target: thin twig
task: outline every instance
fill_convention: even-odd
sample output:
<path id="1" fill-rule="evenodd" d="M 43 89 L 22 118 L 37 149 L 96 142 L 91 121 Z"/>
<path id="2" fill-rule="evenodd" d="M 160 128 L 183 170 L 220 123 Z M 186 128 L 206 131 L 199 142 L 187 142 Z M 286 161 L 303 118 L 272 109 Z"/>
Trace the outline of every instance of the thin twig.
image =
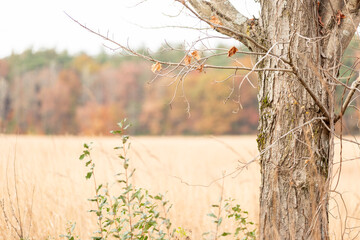
<path id="1" fill-rule="evenodd" d="M 360 77 L 359 77 L 352 83 L 351 88 L 351 89 L 346 98 L 342 106 L 341 111 L 339 115 L 335 116 L 334 123 L 335 123 L 344 115 L 346 110 L 347 110 L 349 103 L 350 103 L 353 96 L 357 89 L 360 84 Z"/>
<path id="2" fill-rule="evenodd" d="M 17 184 L 16 164 L 16 147 L 17 143 L 16 142 L 14 153 L 13 169 L 14 175 L 14 185 L 15 191 L 16 201 L 18 216 L 20 232 L 20 236 L 22 239 L 24 235 L 23 232 L 22 221 L 21 217 L 20 206 L 18 193 Z"/>
<path id="3" fill-rule="evenodd" d="M 293 72 L 297 78 L 297 79 L 300 83 L 302 85 L 312 98 L 317 106 L 318 106 L 320 110 L 329 121 L 330 117 L 328 110 L 327 112 L 327 110 L 315 94 L 311 89 L 307 83 L 302 77 L 298 71 L 292 60 L 291 51 L 291 45 L 294 35 L 293 35 L 290 41 L 289 51 L 288 54 L 289 60 L 289 64 L 291 67 L 293 71 Z"/>
<path id="4" fill-rule="evenodd" d="M 112 43 L 116 45 L 121 49 L 127 53 L 131 54 L 131 55 L 139 57 L 151 62 L 155 63 L 159 63 L 165 65 L 171 66 L 175 66 L 190 67 L 184 63 L 179 63 L 162 61 L 143 54 L 141 54 L 129 48 L 124 46 L 112 39 L 93 30 L 86 26 L 82 24 L 78 21 L 65 12 L 64 12 L 70 19 L 88 31 L 102 38 L 107 41 Z M 264 71 L 275 71 L 292 72 L 292 70 L 291 69 L 281 68 L 261 68 L 255 69 L 247 67 L 231 66 L 225 66 L 207 65 L 203 65 L 203 68 L 208 69 L 212 69 L 233 70 L 238 70 L 253 71 L 257 72 Z M 195 70 L 198 69 L 194 67 L 190 70 Z M 256 55 L 259 53 L 255 53 Z"/>

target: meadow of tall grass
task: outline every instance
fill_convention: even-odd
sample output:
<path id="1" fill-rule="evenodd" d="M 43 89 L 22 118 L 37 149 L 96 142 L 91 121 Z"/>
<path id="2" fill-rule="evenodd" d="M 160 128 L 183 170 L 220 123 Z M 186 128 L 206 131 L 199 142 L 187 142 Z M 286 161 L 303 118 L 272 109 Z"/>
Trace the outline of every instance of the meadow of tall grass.
<path id="1" fill-rule="evenodd" d="M 121 167 L 113 148 L 118 145 L 119 139 L 114 137 L 36 136 L 0 135 L 0 239 L 17 239 L 16 231 L 20 231 L 31 239 L 59 239 L 59 235 L 65 232 L 65 227 L 68 221 L 77 222 L 76 233 L 83 239 L 87 239 L 96 227 L 96 219 L 88 210 L 94 207 L 87 199 L 95 195 L 92 183 L 84 178 L 86 170 L 79 158 L 84 142 L 94 142 L 93 159 L 96 164 L 95 173 L 98 182 L 113 182 L 114 176 Z M 200 137 L 132 137 L 131 166 L 137 169 L 133 179 L 134 184 L 155 193 L 164 193 L 173 205 L 170 214 L 174 227 L 180 227 L 188 232 L 192 239 L 201 239 L 201 234 L 215 227 L 206 214 L 209 213 L 211 204 L 217 203 L 222 191 L 224 196 L 235 198 L 242 208 L 249 212 L 249 218 L 256 223 L 259 214 L 258 203 L 260 180 L 260 171 L 258 162 L 254 162 L 240 171 L 236 171 L 240 162 L 250 161 L 258 154 L 255 136 L 243 136 L 235 137 L 225 136 L 219 137 L 204 136 Z M 359 180 L 360 164 L 359 160 L 360 150 L 354 144 L 344 143 L 343 150 L 343 161 L 340 181 L 337 190 L 333 192 L 330 207 L 330 230 L 333 239 L 360 238 L 357 234 L 360 226 L 360 187 Z M 220 177 L 232 173 L 222 183 Z M 340 152 L 338 144 L 336 152 Z M 335 169 L 339 167 L 337 162 Z"/>

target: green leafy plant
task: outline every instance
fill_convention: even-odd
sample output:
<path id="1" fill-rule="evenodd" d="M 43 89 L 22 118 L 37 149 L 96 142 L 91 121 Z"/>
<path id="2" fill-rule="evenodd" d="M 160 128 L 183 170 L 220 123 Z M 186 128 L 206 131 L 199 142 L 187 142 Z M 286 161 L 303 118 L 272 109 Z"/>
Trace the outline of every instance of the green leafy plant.
<path id="1" fill-rule="evenodd" d="M 68 222 L 66 228 L 66 234 L 60 235 L 60 237 L 65 238 L 69 240 L 80 240 L 78 236 L 77 235 L 76 236 L 74 232 L 76 224 L 77 223 Z"/>
<path id="2" fill-rule="evenodd" d="M 223 174 L 221 189 L 221 193 L 218 204 L 212 205 L 212 212 L 207 214 L 212 220 L 215 225 L 215 231 L 205 232 L 202 236 L 206 239 L 216 240 L 225 237 L 238 240 L 256 240 L 256 229 L 251 230 L 248 228 L 253 227 L 254 223 L 248 220 L 248 212 L 241 209 L 239 204 L 235 204 L 235 199 L 229 198 L 224 200 L 224 195 L 225 171 Z M 229 224 L 235 229 L 233 232 L 227 231 L 221 231 L 221 226 L 224 220 L 228 219 Z"/>
<path id="3" fill-rule="evenodd" d="M 230 198 L 223 201 L 221 196 L 219 204 L 215 204 L 211 206 L 214 210 L 207 215 L 212 219 L 212 221 L 215 225 L 215 231 L 209 232 L 204 233 L 203 236 L 207 239 L 219 239 L 223 237 L 227 237 L 232 239 L 241 240 L 256 240 L 256 230 L 253 225 L 255 224 L 248 220 L 248 212 L 241 209 L 239 204 L 236 204 L 234 199 Z M 225 231 L 221 232 L 221 226 L 226 218 L 229 221 L 233 227 L 234 231 Z M 213 213 L 217 211 L 217 214 Z"/>
<path id="4" fill-rule="evenodd" d="M 169 203 L 162 194 L 152 195 L 146 190 L 141 188 L 136 188 L 131 182 L 135 169 L 130 170 L 130 160 L 128 157 L 128 153 L 131 147 L 130 136 L 123 133 L 131 126 L 126 119 L 118 123 L 119 129 L 111 132 L 111 133 L 121 138 L 120 145 L 114 148 L 117 152 L 118 160 L 122 162 L 122 170 L 116 174 L 116 183 L 121 186 L 120 192 L 112 195 L 109 190 L 111 190 L 107 184 L 97 184 L 95 172 L 95 164 L 91 156 L 92 144 L 84 144 L 84 149 L 79 159 L 85 161 L 85 165 L 88 169 L 86 175 L 86 179 L 93 179 L 95 192 L 95 196 L 87 200 L 95 203 L 95 208 L 89 211 L 96 215 L 98 228 L 93 233 L 92 239 L 97 240 L 102 240 L 112 238 L 125 239 L 137 239 L 141 240 L 152 239 L 171 239 L 175 231 L 170 231 L 171 227 L 171 223 L 167 215 L 172 206 Z M 72 234 L 74 229 L 72 228 L 67 230 L 67 235 L 61 236 L 69 239 L 75 239 Z"/>
<path id="5" fill-rule="evenodd" d="M 95 240 L 116 239 L 129 240 L 148 240 L 152 239 L 157 240 L 183 239 L 190 240 L 187 231 L 180 227 L 176 229 L 172 228 L 172 224 L 168 215 L 172 206 L 163 194 L 152 195 L 145 189 L 135 187 L 131 181 L 135 173 L 135 169 L 131 169 L 128 154 L 131 148 L 130 136 L 123 133 L 131 126 L 125 119 L 118 124 L 119 129 L 110 132 L 120 138 L 120 145 L 114 148 L 117 154 L 117 159 L 121 162 L 122 169 L 115 176 L 117 186 L 121 186 L 119 192 L 112 194 L 108 184 L 98 184 L 96 180 L 95 165 L 91 153 L 93 144 L 84 144 L 84 149 L 79 159 L 85 162 L 85 167 L 88 169 L 85 178 L 93 181 L 95 196 L 87 200 L 95 203 L 95 208 L 88 211 L 95 215 L 97 220 L 97 228 L 92 234 L 91 238 Z M 209 214 L 209 216 L 215 218 L 214 222 L 217 226 L 214 240 L 218 238 L 218 232 L 224 216 L 237 222 L 237 227 L 234 233 L 223 232 L 219 237 L 231 235 L 237 237 L 243 232 L 247 239 L 255 239 L 255 230 L 249 232 L 248 225 L 253 223 L 247 221 L 247 212 L 241 210 L 239 205 L 232 206 L 232 200 L 225 200 L 225 205 L 223 206 L 222 195 L 219 204 L 211 206 L 218 209 L 218 215 Z M 59 236 L 71 240 L 76 240 L 80 239 L 74 233 L 75 227 L 75 223 L 69 223 L 66 229 L 66 234 Z"/>

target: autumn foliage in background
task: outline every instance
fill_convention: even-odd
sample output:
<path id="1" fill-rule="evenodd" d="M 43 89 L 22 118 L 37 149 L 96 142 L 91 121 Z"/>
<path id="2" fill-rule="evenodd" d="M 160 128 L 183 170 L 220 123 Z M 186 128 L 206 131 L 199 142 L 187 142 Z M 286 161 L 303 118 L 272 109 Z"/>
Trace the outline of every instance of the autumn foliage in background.
<path id="1" fill-rule="evenodd" d="M 54 50 L 44 50 L 35 52 L 30 49 L 20 54 L 15 54 L 0 60 L 0 133 L 65 134 L 105 134 L 115 127 L 116 122 L 125 117 L 130 118 L 134 125 L 131 134 L 155 135 L 186 134 L 255 134 L 258 123 L 257 86 L 256 74 L 252 74 L 248 77 L 254 87 L 247 80 L 243 80 L 243 76 L 247 73 L 238 71 L 236 77 L 227 79 L 234 72 L 201 69 L 188 75 L 184 83 L 185 93 L 190 105 L 190 116 L 187 112 L 187 104 L 181 91 L 177 91 L 173 103 L 171 100 L 175 92 L 175 84 L 169 85 L 172 79 L 158 78 L 152 83 L 148 84 L 156 75 L 151 71 L 152 64 L 138 59 L 115 54 L 109 55 L 103 53 L 93 57 L 85 54 L 70 55 L 66 52 L 59 53 Z M 234 64 L 234 56 L 245 66 L 252 66 L 250 56 L 238 54 L 233 56 L 236 52 L 234 48 L 230 57 L 226 56 L 214 58 L 210 63 L 220 65 L 229 65 Z M 176 62 L 183 58 L 182 53 L 166 52 L 159 51 L 155 56 L 166 61 Z M 356 121 L 350 119 L 348 125 L 352 128 L 356 128 Z M 238 86 L 243 81 L 240 90 Z"/>
<path id="2" fill-rule="evenodd" d="M 189 74 L 185 83 L 187 99 L 190 103 L 190 118 L 186 110 L 187 105 L 179 90 L 173 103 L 169 105 L 175 91 L 174 85 L 168 86 L 171 80 L 162 78 L 158 79 L 151 84 L 147 83 L 156 76 L 151 71 L 151 64 L 132 58 L 119 55 L 108 55 L 104 53 L 94 57 L 83 54 L 71 56 L 65 52 L 59 53 L 53 50 L 44 50 L 36 52 L 28 50 L 20 54 L 14 54 L 0 61 L 0 131 L 4 133 L 65 134 L 103 134 L 109 132 L 120 119 L 127 117 L 134 123 L 133 134 L 225 134 L 254 133 L 256 129 L 258 116 L 256 98 L 256 89 L 245 83 L 241 91 L 241 102 L 243 109 L 239 105 L 235 94 L 224 105 L 224 101 L 230 93 L 233 84 L 231 79 L 222 83 L 215 83 L 215 81 L 226 79 L 228 73 L 211 71 Z M 175 61 L 182 56 L 161 53 L 161 58 Z M 235 85 L 242 80 L 240 73 L 235 79 Z M 251 75 L 252 80 L 256 85 L 256 79 Z M 225 58 L 219 61 L 229 61 Z"/>

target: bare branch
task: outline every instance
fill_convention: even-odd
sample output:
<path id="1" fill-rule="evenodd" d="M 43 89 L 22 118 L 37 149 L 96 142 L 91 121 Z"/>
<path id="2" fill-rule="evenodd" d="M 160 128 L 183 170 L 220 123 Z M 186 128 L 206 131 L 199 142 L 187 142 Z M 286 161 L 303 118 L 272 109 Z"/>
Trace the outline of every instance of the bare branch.
<path id="1" fill-rule="evenodd" d="M 347 109 L 352 98 L 355 92 L 360 84 L 360 77 L 359 77 L 352 83 L 351 88 L 351 89 L 345 100 L 341 109 L 341 110 L 340 114 L 335 117 L 334 122 L 335 123 L 342 117 Z"/>
<path id="2" fill-rule="evenodd" d="M 216 31 L 236 39 L 241 42 L 250 49 L 257 48 L 261 49 L 263 51 L 267 52 L 267 48 L 258 43 L 257 39 L 250 37 L 250 30 L 256 26 L 258 28 L 257 24 L 255 23 L 255 19 L 250 20 L 236 10 L 234 6 L 227 0 L 223 1 L 219 0 L 206 1 L 202 0 L 189 0 L 189 2 L 195 10 L 189 7 L 184 1 L 178 0 L 176 1 L 180 2 L 191 12 L 199 19 L 214 27 Z M 219 19 L 222 24 L 216 24 L 210 21 L 211 17 L 216 15 Z"/>
<path id="3" fill-rule="evenodd" d="M 93 34 L 94 34 L 109 42 L 118 46 L 118 49 L 120 49 L 131 55 L 139 57 L 151 62 L 158 63 L 169 66 L 186 67 L 190 67 L 192 71 L 193 70 L 197 70 L 197 66 L 189 66 L 183 62 L 183 61 L 179 63 L 163 61 L 153 58 L 153 57 L 142 54 L 133 50 L 129 47 L 127 47 L 106 36 L 101 34 L 102 33 L 97 32 L 82 24 L 78 21 L 65 12 L 64 12 L 69 18 L 82 27 Z M 258 68 L 254 69 L 250 67 L 230 66 L 221 66 L 204 64 L 203 67 L 205 69 L 213 69 L 232 70 L 236 70 L 253 71 L 257 72 L 262 71 L 275 71 L 292 72 L 292 70 L 291 69 L 281 68 Z M 255 53 L 256 56 L 260 53 Z"/>

